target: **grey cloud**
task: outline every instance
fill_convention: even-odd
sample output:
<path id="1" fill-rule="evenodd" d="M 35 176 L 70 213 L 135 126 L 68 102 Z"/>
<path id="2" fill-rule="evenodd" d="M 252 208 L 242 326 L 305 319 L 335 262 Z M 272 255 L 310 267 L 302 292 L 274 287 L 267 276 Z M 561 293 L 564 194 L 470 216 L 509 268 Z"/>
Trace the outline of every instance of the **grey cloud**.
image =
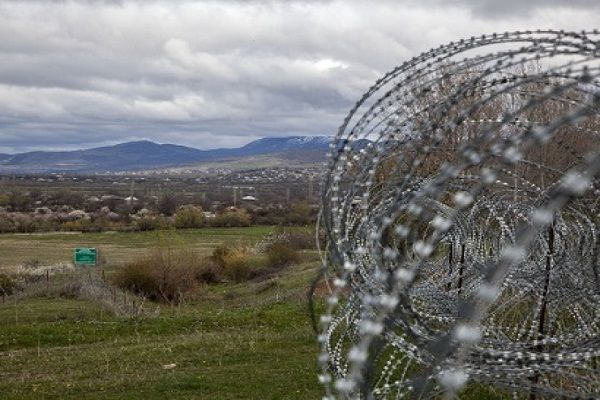
<path id="1" fill-rule="evenodd" d="M 29 149 L 86 147 L 140 138 L 180 143 L 206 148 L 240 144 L 261 136 L 297 134 L 332 134 L 350 107 L 377 78 L 395 66 L 430 47 L 466 36 L 488 32 L 551 26 L 566 29 L 593 28 L 598 22 L 596 14 L 588 9 L 585 0 L 512 1 L 501 2 L 466 0 L 450 2 L 434 0 L 392 2 L 340 1 L 245 1 L 197 2 L 175 1 L 11 1 L 0 4 L 0 151 L 20 151 Z"/>

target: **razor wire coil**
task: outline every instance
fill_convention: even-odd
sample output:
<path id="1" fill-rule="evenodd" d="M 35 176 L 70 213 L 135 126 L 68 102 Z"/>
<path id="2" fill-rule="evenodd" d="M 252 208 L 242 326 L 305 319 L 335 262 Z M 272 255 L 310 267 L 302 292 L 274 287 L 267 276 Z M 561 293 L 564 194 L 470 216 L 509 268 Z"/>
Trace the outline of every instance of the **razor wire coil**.
<path id="1" fill-rule="evenodd" d="M 540 30 L 483 35 L 440 46 L 407 61 L 377 81 L 361 98 L 346 117 L 330 147 L 328 172 L 324 178 L 320 224 L 328 243 L 323 252 L 324 270 L 332 288 L 319 322 L 320 366 L 326 399 L 343 398 L 381 399 L 459 397 L 491 392 L 501 396 L 600 398 L 600 281 L 598 225 L 600 154 L 600 35 L 597 31 L 572 32 Z"/>

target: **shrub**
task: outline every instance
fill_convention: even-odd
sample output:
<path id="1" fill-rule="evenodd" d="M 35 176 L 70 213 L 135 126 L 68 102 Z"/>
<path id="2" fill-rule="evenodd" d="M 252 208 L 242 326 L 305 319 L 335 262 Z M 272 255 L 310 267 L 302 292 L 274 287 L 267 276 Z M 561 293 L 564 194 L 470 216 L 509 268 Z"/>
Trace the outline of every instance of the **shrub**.
<path id="1" fill-rule="evenodd" d="M 80 231 L 86 233 L 101 232 L 118 227 L 112 224 L 105 218 L 96 218 L 92 220 L 90 219 L 81 219 L 73 221 L 69 221 L 65 222 L 61 225 L 62 230 L 69 231 Z"/>
<path id="2" fill-rule="evenodd" d="M 140 294 L 153 300 L 157 300 L 162 299 L 160 283 L 161 274 L 152 258 L 145 258 L 128 264 L 121 268 L 114 276 L 114 283 L 121 288 Z"/>
<path id="3" fill-rule="evenodd" d="M 13 211 L 28 211 L 31 207 L 31 201 L 29 197 L 23 193 L 18 191 L 14 191 L 8 194 L 8 207 Z"/>
<path id="4" fill-rule="evenodd" d="M 18 287 L 17 283 L 13 278 L 8 275 L 0 273 L 0 295 L 9 295 L 13 293 L 18 289 Z"/>
<path id="5" fill-rule="evenodd" d="M 224 245 L 220 245 L 214 249 L 210 259 L 213 263 L 219 267 L 225 277 L 231 280 L 240 281 L 248 277 L 250 271 L 243 255 L 245 253 L 241 247 L 231 247 Z"/>
<path id="6" fill-rule="evenodd" d="M 230 210 L 217 214 L 214 219 L 211 220 L 211 225 L 217 227 L 245 227 L 251 225 L 251 219 L 249 215 L 246 210 L 242 209 L 238 209 L 236 210 Z"/>
<path id="7" fill-rule="evenodd" d="M 73 299 L 80 298 L 81 294 L 82 284 L 80 281 L 74 279 L 72 280 L 68 280 L 61 285 L 57 289 L 57 295 L 62 298 Z"/>
<path id="8" fill-rule="evenodd" d="M 243 248 L 235 248 L 223 257 L 224 264 L 223 264 L 222 270 L 225 277 L 236 282 L 240 282 L 249 279 L 253 269 L 247 253 Z"/>
<path id="9" fill-rule="evenodd" d="M 316 240 L 314 232 L 310 231 L 305 231 L 293 230 L 282 233 L 280 237 L 280 242 L 289 246 L 296 250 L 315 249 L 316 247 Z"/>
<path id="10" fill-rule="evenodd" d="M 135 224 L 137 230 L 144 231 L 150 231 L 163 229 L 167 229 L 169 226 L 169 222 L 163 217 L 146 216 L 137 220 Z"/>
<path id="11" fill-rule="evenodd" d="M 59 229 L 60 225 L 57 221 L 51 218 L 42 215 L 40 216 L 34 216 L 34 222 L 36 231 L 41 232 L 45 232 L 54 231 Z"/>
<path id="12" fill-rule="evenodd" d="M 314 222 L 315 218 L 312 214 L 311 208 L 309 204 L 305 202 L 300 202 L 292 205 L 286 217 L 286 223 L 294 225 L 305 225 Z"/>
<path id="13" fill-rule="evenodd" d="M 205 225 L 204 216 L 200 208 L 193 206 L 189 205 L 180 207 L 177 211 L 174 222 L 175 227 L 179 229 L 199 228 Z"/>
<path id="14" fill-rule="evenodd" d="M 0 233 L 11 233 L 16 231 L 16 228 L 14 223 L 10 217 L 8 215 L 4 214 L 0 214 Z"/>
<path id="15" fill-rule="evenodd" d="M 83 208 L 85 203 L 83 195 L 79 193 L 73 191 L 67 188 L 59 190 L 53 194 L 49 200 L 49 203 L 54 205 L 61 206 L 66 205 L 78 209 Z"/>
<path id="16" fill-rule="evenodd" d="M 196 270 L 195 275 L 197 281 L 207 283 L 215 283 L 220 281 L 222 273 L 222 268 L 218 265 L 210 260 L 205 259 L 201 266 Z"/>
<path id="17" fill-rule="evenodd" d="M 210 258 L 212 261 L 221 267 L 223 267 L 225 263 L 225 257 L 231 252 L 231 248 L 227 246 L 223 245 L 219 245 L 214 249 L 212 254 Z"/>
<path id="18" fill-rule="evenodd" d="M 178 203 L 177 199 L 174 195 L 169 193 L 164 193 L 160 198 L 157 204 L 157 208 L 160 213 L 168 216 L 172 216 L 175 212 L 177 208 L 177 203 Z"/>
<path id="19" fill-rule="evenodd" d="M 282 243 L 276 243 L 272 245 L 267 249 L 268 266 L 271 268 L 281 268 L 300 261 L 300 256 L 298 252 L 293 248 L 286 244 Z"/>
<path id="20" fill-rule="evenodd" d="M 20 233 L 30 233 L 34 232 L 38 230 L 38 226 L 35 220 L 30 216 L 26 214 L 19 214 L 12 218 L 15 226 L 15 230 Z"/>
<path id="21" fill-rule="evenodd" d="M 155 253 L 131 262 L 117 271 L 113 278 L 113 282 L 120 287 L 156 301 L 178 303 L 182 301 L 184 297 L 196 288 L 198 284 L 206 279 L 216 279 L 216 270 L 213 265 L 209 265 L 194 253 L 189 251 L 164 249 L 159 249 Z"/>
<path id="22" fill-rule="evenodd" d="M 265 266 L 264 258 L 253 253 L 250 248 L 243 246 L 228 247 L 223 245 L 216 248 L 213 252 L 211 259 L 220 269 L 223 275 L 228 279 L 236 282 L 240 282 L 252 278 L 256 272 Z"/>
<path id="23" fill-rule="evenodd" d="M 86 219 L 78 219 L 80 220 L 70 221 L 64 222 L 62 225 L 62 229 L 68 231 L 76 231 L 87 232 L 91 231 L 92 222 L 90 220 Z"/>

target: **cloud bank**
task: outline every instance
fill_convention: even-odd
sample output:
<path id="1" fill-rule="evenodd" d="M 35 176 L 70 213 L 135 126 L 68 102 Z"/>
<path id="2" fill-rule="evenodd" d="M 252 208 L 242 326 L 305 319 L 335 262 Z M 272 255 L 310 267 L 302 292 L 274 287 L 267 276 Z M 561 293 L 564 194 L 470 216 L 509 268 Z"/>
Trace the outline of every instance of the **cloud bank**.
<path id="1" fill-rule="evenodd" d="M 487 0 L 324 1 L 122 1 L 8 1 L 0 4 L 0 153 L 42 149 L 73 149 L 140 139 L 183 144 L 204 148 L 239 146 L 259 137 L 268 136 L 332 134 L 359 96 L 386 71 L 431 47 L 467 36 L 506 30 L 544 28 L 589 30 L 599 26 L 600 1 L 592 0 L 497 1 Z"/>

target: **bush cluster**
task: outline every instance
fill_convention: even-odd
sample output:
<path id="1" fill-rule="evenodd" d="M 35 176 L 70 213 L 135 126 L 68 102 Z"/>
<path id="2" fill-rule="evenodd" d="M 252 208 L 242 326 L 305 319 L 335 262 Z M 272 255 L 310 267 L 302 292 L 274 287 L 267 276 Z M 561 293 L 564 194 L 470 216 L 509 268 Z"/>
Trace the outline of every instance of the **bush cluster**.
<path id="1" fill-rule="evenodd" d="M 201 208 L 189 205 L 179 207 L 174 215 L 170 216 L 156 215 L 151 213 L 139 215 L 120 215 L 113 212 L 103 213 L 99 212 L 90 214 L 84 218 L 77 218 L 69 217 L 64 213 L 39 214 L 20 212 L 0 212 L 0 233 L 24 233 L 62 231 L 100 232 L 111 230 L 118 231 L 149 231 L 171 229 L 189 229 L 209 226 L 218 227 L 246 227 L 252 225 L 251 217 L 245 209 L 229 209 L 217 214 L 214 218 L 210 219 L 205 218 Z"/>
<path id="2" fill-rule="evenodd" d="M 210 225 L 216 227 L 246 227 L 251 225 L 251 220 L 250 216 L 246 210 L 242 209 L 236 209 L 234 210 L 227 210 L 223 212 L 216 215 L 211 221 Z"/>
<path id="3" fill-rule="evenodd" d="M 254 210 L 251 215 L 252 219 L 252 223 L 260 225 L 298 226 L 301 226 L 315 223 L 318 211 L 317 207 L 312 206 L 305 202 L 300 202 L 285 206 L 270 206 Z"/>
<path id="4" fill-rule="evenodd" d="M 118 270 L 113 277 L 113 284 L 154 301 L 173 303 L 178 303 L 182 301 L 201 283 L 215 281 L 217 273 L 213 264 L 198 256 L 195 252 L 182 250 L 159 249 L 152 254 L 127 264 Z"/>
<path id="5" fill-rule="evenodd" d="M 238 282 L 253 278 L 285 267 L 291 264 L 299 262 L 301 258 L 298 248 L 291 244 L 287 237 L 281 236 L 274 240 L 267 240 L 253 248 L 239 245 L 229 246 L 219 246 L 213 252 L 211 259 L 215 264 L 219 266 L 225 279 Z"/>
<path id="6" fill-rule="evenodd" d="M 301 255 L 298 251 L 298 245 L 302 246 L 303 241 L 291 242 L 297 235 L 279 235 L 275 239 L 265 240 L 262 245 L 253 247 L 240 244 L 221 245 L 215 248 L 210 257 L 201 257 L 191 251 L 184 250 L 158 249 L 151 254 L 129 263 L 118 270 L 113 277 L 113 283 L 119 287 L 133 292 L 154 301 L 173 303 L 181 302 L 201 284 L 224 281 L 240 282 L 273 273 L 291 264 L 301 261 Z"/>
<path id="7" fill-rule="evenodd" d="M 211 259 L 220 269 L 223 278 L 231 281 L 240 282 L 252 278 L 264 265 L 264 256 L 258 254 L 249 247 L 241 245 L 235 245 L 231 246 L 221 245 L 216 248 L 213 252 Z"/>
<path id="8" fill-rule="evenodd" d="M 281 268 L 300 261 L 300 255 L 297 250 L 290 246 L 286 244 L 282 243 L 275 243 L 267 248 L 268 266 L 271 268 Z"/>
<path id="9" fill-rule="evenodd" d="M 6 274 L 0 273 L 0 296 L 5 295 L 9 295 L 13 294 L 15 290 L 17 290 L 18 286 L 17 282 L 10 276 Z"/>
<path id="10" fill-rule="evenodd" d="M 180 207 L 175 215 L 174 224 L 175 228 L 180 229 L 200 228 L 205 226 L 205 219 L 201 209 L 194 206 L 189 205 Z"/>

